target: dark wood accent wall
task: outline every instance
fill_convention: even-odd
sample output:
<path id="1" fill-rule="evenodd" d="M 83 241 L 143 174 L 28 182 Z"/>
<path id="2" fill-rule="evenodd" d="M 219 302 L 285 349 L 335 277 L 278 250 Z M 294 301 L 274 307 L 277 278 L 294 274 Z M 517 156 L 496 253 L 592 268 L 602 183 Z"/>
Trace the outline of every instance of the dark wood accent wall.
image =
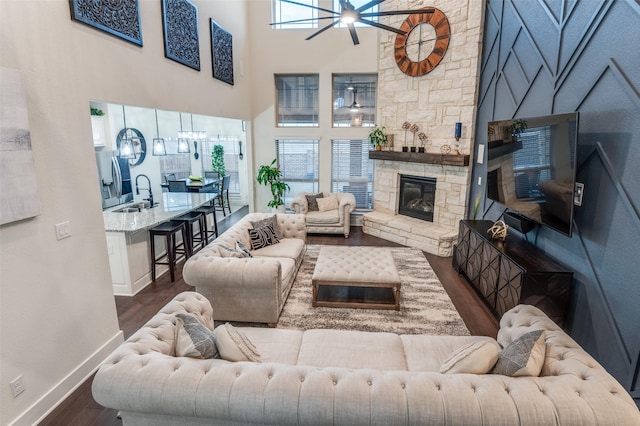
<path id="1" fill-rule="evenodd" d="M 574 271 L 574 285 L 566 326 L 570 334 L 628 389 L 636 401 L 640 401 L 640 334 L 637 329 L 640 322 L 640 213 L 640 54 L 634 40 L 640 40 L 640 4 L 634 0 L 546 1 L 488 0 L 486 5 L 475 144 L 487 144 L 487 125 L 488 121 L 580 111 L 577 181 L 585 184 L 582 207 L 576 207 L 573 236 L 569 238 L 544 227 L 527 234 L 529 239 L 549 255 L 561 261 Z M 479 195 L 482 201 L 478 217 L 496 221 L 504 211 L 504 206 L 485 200 L 486 158 L 483 164 L 474 164 L 468 216 L 472 216 L 473 201 Z"/>

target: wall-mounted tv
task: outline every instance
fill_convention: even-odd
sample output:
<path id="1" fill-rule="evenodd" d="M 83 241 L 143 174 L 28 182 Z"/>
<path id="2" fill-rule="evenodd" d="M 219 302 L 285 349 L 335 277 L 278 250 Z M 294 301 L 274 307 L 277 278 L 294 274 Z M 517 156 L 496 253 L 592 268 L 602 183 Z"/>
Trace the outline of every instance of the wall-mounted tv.
<path id="1" fill-rule="evenodd" d="M 576 155 L 578 132 L 578 112 L 490 122 L 488 128 L 487 198 L 497 201 L 509 209 L 526 217 L 571 237 L 574 200 L 574 193 L 576 170 Z"/>

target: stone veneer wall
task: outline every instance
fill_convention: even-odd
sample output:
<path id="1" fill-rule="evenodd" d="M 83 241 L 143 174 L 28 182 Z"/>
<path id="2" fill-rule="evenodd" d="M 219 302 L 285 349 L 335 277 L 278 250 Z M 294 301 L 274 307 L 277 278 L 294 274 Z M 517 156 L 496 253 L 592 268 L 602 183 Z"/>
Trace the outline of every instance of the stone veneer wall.
<path id="1" fill-rule="evenodd" d="M 483 23 L 484 1 L 452 0 L 431 1 L 413 0 L 391 0 L 382 4 L 382 10 L 413 9 L 436 7 L 446 15 L 452 30 L 448 49 L 440 64 L 427 75 L 419 77 L 410 77 L 402 73 L 395 63 L 394 52 L 395 33 L 383 31 L 381 37 L 378 77 L 377 125 L 385 125 L 389 133 L 395 134 L 393 151 L 400 151 L 405 139 L 405 133 L 401 125 L 406 121 L 418 125 L 428 138 L 426 151 L 439 153 L 442 146 L 449 145 L 454 148 L 454 130 L 456 122 L 462 122 L 462 136 L 460 140 L 460 150 L 466 154 L 473 154 L 473 136 L 475 132 L 475 120 Z M 433 224 L 424 221 L 425 234 L 435 226 L 449 235 L 457 230 L 459 220 L 463 219 L 467 206 L 472 164 L 467 167 L 456 167 L 377 160 L 374 182 L 374 210 L 376 222 L 364 218 L 364 230 L 386 239 L 397 240 L 397 228 L 410 223 L 414 234 L 418 228 L 411 218 L 396 217 L 399 186 L 399 174 L 434 177 L 438 180 L 436 188 L 436 201 Z M 398 28 L 406 16 L 391 16 L 382 22 Z M 441 255 L 449 255 L 450 250 L 441 248 L 429 252 Z M 413 139 L 412 133 L 408 132 L 407 141 L 409 145 Z M 383 217 L 396 218 L 388 223 Z"/>

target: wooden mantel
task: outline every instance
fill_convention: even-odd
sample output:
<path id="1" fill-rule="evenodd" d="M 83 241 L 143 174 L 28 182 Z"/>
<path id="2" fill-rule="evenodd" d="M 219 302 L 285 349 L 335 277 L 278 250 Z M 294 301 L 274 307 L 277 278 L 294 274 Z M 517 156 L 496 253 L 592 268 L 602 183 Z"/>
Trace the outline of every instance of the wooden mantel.
<path id="1" fill-rule="evenodd" d="M 386 151 L 377 151 L 373 150 L 369 152 L 369 159 L 419 163 L 441 165 L 465 167 L 469 165 L 470 156 L 466 154 L 449 154 L 427 153 L 408 152 Z"/>

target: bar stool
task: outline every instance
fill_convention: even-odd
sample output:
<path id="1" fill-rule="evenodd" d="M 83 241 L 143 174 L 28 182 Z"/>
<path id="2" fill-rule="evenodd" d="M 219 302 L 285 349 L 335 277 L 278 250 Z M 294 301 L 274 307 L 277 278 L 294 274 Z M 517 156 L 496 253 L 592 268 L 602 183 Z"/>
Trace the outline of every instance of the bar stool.
<path id="1" fill-rule="evenodd" d="M 216 214 L 216 207 L 214 203 L 209 205 L 203 205 L 192 211 L 203 214 L 205 221 L 205 239 L 208 243 L 218 237 L 218 228 Z M 207 218 L 209 214 L 213 214 L 213 226 L 211 229 L 207 224 Z"/>
<path id="2" fill-rule="evenodd" d="M 168 265 L 172 283 L 175 279 L 175 267 L 178 261 L 178 254 L 182 254 L 184 258 L 188 258 L 187 246 L 185 243 L 187 240 L 186 228 L 184 222 L 169 221 L 160 224 L 154 227 L 149 230 L 152 266 L 152 280 L 155 281 L 156 277 L 156 265 Z M 156 256 L 155 245 L 155 236 L 160 236 L 165 238 L 166 246 L 166 253 L 160 256 Z M 176 234 L 182 233 L 182 243 L 177 245 Z M 166 257 L 166 262 L 161 260 Z"/>
<path id="3" fill-rule="evenodd" d="M 187 237 L 186 242 L 187 242 L 186 246 L 189 257 L 198 250 L 205 247 L 207 243 L 205 235 L 206 223 L 206 218 L 204 214 L 195 211 L 191 211 L 180 216 L 173 218 L 172 220 L 181 222 L 185 224 Z M 194 225 L 198 223 L 198 230 L 194 235 Z"/>

